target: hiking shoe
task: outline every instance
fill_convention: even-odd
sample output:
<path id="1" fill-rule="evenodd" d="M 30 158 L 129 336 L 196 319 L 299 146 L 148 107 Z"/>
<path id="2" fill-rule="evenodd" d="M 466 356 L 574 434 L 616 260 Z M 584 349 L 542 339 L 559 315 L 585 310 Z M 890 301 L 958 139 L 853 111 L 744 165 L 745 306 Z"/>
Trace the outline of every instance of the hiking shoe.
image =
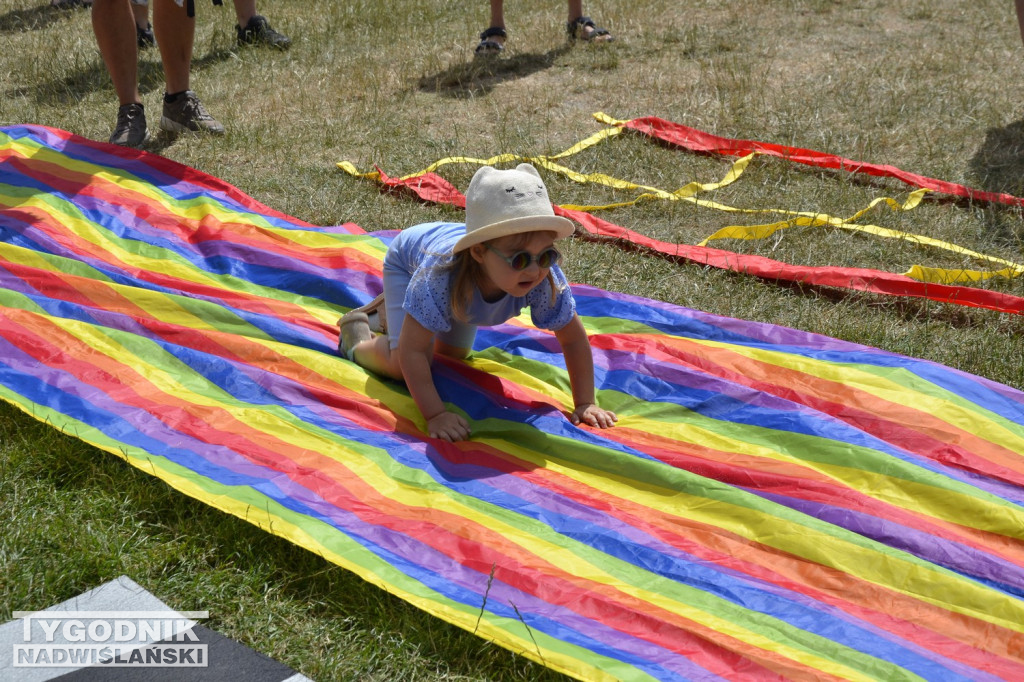
<path id="1" fill-rule="evenodd" d="M 224 127 L 206 111 L 202 103 L 193 91 L 188 90 L 175 101 L 170 103 L 165 100 L 159 128 L 171 133 L 179 133 L 193 131 L 221 135 L 225 132 Z"/>
<path id="2" fill-rule="evenodd" d="M 136 25 L 137 44 L 140 49 L 146 49 L 155 45 L 155 36 L 153 32 L 151 23 L 147 22 L 147 28 L 142 28 Z"/>
<path id="3" fill-rule="evenodd" d="M 262 44 L 282 50 L 288 49 L 292 41 L 286 36 L 274 30 L 269 24 L 266 18 L 260 15 L 254 15 L 244 28 L 236 24 L 237 40 L 239 45 L 251 45 Z"/>
<path id="4" fill-rule="evenodd" d="M 149 135 L 143 105 L 139 103 L 130 103 L 119 106 L 115 129 L 109 139 L 110 143 L 122 146 L 137 148 L 144 144 L 149 139 Z"/>

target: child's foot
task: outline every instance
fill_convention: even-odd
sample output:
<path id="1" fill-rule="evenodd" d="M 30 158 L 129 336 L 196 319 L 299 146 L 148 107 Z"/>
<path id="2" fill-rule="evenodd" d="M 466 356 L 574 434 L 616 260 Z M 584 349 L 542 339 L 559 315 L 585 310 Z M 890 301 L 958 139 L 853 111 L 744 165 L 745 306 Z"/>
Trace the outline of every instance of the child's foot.
<path id="1" fill-rule="evenodd" d="M 339 345 L 339 354 L 354 362 L 353 354 L 354 349 L 359 343 L 372 339 L 373 335 L 371 331 L 367 314 L 357 309 L 350 311 L 342 316 L 339 321 L 340 334 Z"/>
<path id="2" fill-rule="evenodd" d="M 567 23 L 566 29 L 568 38 L 571 43 L 580 40 L 587 42 L 612 42 L 614 38 L 607 29 L 596 26 L 591 18 L 586 16 L 581 16 Z"/>

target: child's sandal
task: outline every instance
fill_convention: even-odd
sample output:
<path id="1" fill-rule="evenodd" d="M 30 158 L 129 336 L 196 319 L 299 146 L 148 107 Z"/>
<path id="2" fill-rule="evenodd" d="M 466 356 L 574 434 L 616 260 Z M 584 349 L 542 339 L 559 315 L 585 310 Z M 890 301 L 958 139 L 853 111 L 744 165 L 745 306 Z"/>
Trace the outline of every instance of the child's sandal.
<path id="1" fill-rule="evenodd" d="M 338 350 L 339 354 L 351 361 L 354 361 L 354 349 L 359 343 L 372 339 L 373 335 L 370 329 L 368 318 L 366 314 L 358 310 L 352 310 L 342 316 L 338 323 L 340 334 Z"/>
<path id="2" fill-rule="evenodd" d="M 566 29 L 568 38 L 571 43 L 577 40 L 582 40 L 586 42 L 610 42 L 615 39 L 608 30 L 597 26 L 591 18 L 587 16 L 581 16 L 576 19 L 567 23 Z"/>
<path id="3" fill-rule="evenodd" d="M 355 308 L 350 312 L 361 312 L 367 315 L 371 331 L 377 333 L 387 333 L 387 323 L 384 293 L 381 293 L 365 305 Z"/>
<path id="4" fill-rule="evenodd" d="M 475 55 L 496 55 L 504 50 L 504 45 L 491 39 L 497 37 L 503 40 L 507 39 L 507 35 L 506 30 L 502 27 L 492 26 L 483 31 L 480 35 L 480 42 L 475 50 Z"/>

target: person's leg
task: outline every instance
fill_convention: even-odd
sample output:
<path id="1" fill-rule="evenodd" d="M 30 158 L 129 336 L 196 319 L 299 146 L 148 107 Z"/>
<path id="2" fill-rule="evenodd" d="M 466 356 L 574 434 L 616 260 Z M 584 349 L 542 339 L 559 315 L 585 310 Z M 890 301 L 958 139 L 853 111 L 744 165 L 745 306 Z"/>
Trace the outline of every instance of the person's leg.
<path id="1" fill-rule="evenodd" d="M 568 14 L 567 21 L 571 23 L 583 15 L 582 0 L 568 0 Z"/>
<path id="2" fill-rule="evenodd" d="M 584 15 L 582 0 L 568 0 L 568 18 L 567 29 L 571 41 L 577 39 L 594 42 L 607 42 L 614 39 L 610 32 L 597 26 Z"/>
<path id="3" fill-rule="evenodd" d="M 1022 42 L 1024 42 L 1024 0 L 1016 0 L 1016 10 Z"/>
<path id="4" fill-rule="evenodd" d="M 360 342 L 354 346 L 352 354 L 352 361 L 376 374 L 399 380 L 403 379 L 403 376 L 396 349 L 391 348 L 386 335 L 376 335 L 368 340 Z"/>
<path id="5" fill-rule="evenodd" d="M 237 21 L 237 25 L 243 27 L 247 25 L 252 17 L 256 16 L 256 0 L 234 0 L 234 7 Z"/>
<path id="6" fill-rule="evenodd" d="M 178 6 L 174 0 L 154 0 L 153 17 L 154 29 L 161 55 L 166 83 L 162 117 L 159 125 L 166 132 L 177 133 L 193 131 L 224 134 L 224 127 L 207 112 L 195 93 L 190 90 L 190 72 L 195 26 L 195 17 L 188 17 L 185 6 Z"/>
<path id="7" fill-rule="evenodd" d="M 149 11 L 148 0 L 131 0 L 131 7 L 136 26 L 137 45 L 141 50 L 155 45 L 155 38 L 149 18 Z"/>
<path id="8" fill-rule="evenodd" d="M 400 380 L 404 378 L 397 350 L 397 344 L 393 344 L 388 334 L 376 334 L 351 345 L 351 361 L 377 374 Z M 471 353 L 472 341 L 476 328 L 472 326 L 472 333 L 467 342 L 465 334 L 458 334 L 459 338 L 454 345 L 438 338 L 435 342 L 435 354 L 442 354 L 455 359 L 465 359 Z M 342 340 L 341 349 L 343 356 L 346 345 L 346 335 L 353 332 L 345 327 L 346 317 L 342 317 Z M 358 334 L 368 333 L 361 319 L 357 324 L 364 327 Z"/>
<path id="9" fill-rule="evenodd" d="M 142 102 L 138 89 L 138 71 L 137 62 L 138 56 L 134 20 L 129 0 L 94 0 L 91 17 L 93 29 L 102 58 L 113 83 L 120 105 Z"/>
<path id="10" fill-rule="evenodd" d="M 166 81 L 166 92 L 171 94 L 184 92 L 190 88 L 190 71 L 195 29 L 195 17 L 188 17 L 184 6 L 178 6 L 174 0 L 154 0 L 153 16 L 154 30 L 159 47 Z"/>
<path id="11" fill-rule="evenodd" d="M 405 233 L 399 233 L 386 253 L 382 269 L 384 302 L 383 309 L 377 312 L 385 316 L 387 333 L 375 335 L 370 332 L 369 324 L 355 308 L 339 320 L 341 334 L 339 352 L 361 366 L 383 376 L 400 379 L 402 375 L 396 349 L 406 314 L 403 305 L 406 291 L 411 280 L 410 268 L 406 258 Z"/>
<path id="12" fill-rule="evenodd" d="M 139 2 L 135 0 L 132 0 L 131 7 L 136 26 L 142 28 L 146 28 L 149 24 L 149 11 L 148 2 Z"/>
<path id="13" fill-rule="evenodd" d="M 505 29 L 503 10 L 503 0 L 490 0 L 490 25 L 479 35 L 480 41 L 475 50 L 476 55 L 498 54 L 503 50 L 507 35 Z"/>
<path id="14" fill-rule="evenodd" d="M 503 12 L 503 0 L 490 0 L 490 22 L 489 26 L 494 27 L 504 28 L 505 26 Z"/>
<path id="15" fill-rule="evenodd" d="M 102 58 L 113 83 L 119 102 L 116 124 L 109 139 L 111 143 L 132 147 L 141 147 L 149 138 L 144 109 L 138 88 L 138 52 L 135 25 L 129 0 L 96 0 L 93 5 L 91 18 L 94 32 Z"/>

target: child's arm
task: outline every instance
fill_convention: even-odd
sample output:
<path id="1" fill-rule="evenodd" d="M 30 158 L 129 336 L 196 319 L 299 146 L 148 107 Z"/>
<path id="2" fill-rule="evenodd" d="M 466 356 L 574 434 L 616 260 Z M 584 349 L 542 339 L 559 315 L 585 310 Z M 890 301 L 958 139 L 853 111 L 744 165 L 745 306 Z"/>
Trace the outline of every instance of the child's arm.
<path id="1" fill-rule="evenodd" d="M 407 314 L 403 323 L 399 338 L 398 351 L 400 367 L 411 395 L 414 401 L 427 421 L 427 431 L 431 437 L 441 438 L 450 442 L 467 439 L 470 434 L 469 425 L 463 417 L 447 410 L 437 391 L 433 380 L 431 366 L 434 354 L 434 335 L 411 316 Z"/>
<path id="2" fill-rule="evenodd" d="M 561 346 L 565 359 L 573 394 L 574 408 L 571 419 L 574 424 L 584 423 L 601 428 L 611 427 L 617 420 L 615 413 L 599 407 L 595 400 L 594 375 L 592 351 L 586 331 L 578 315 L 574 315 L 571 321 L 561 329 L 555 331 L 555 335 Z"/>

